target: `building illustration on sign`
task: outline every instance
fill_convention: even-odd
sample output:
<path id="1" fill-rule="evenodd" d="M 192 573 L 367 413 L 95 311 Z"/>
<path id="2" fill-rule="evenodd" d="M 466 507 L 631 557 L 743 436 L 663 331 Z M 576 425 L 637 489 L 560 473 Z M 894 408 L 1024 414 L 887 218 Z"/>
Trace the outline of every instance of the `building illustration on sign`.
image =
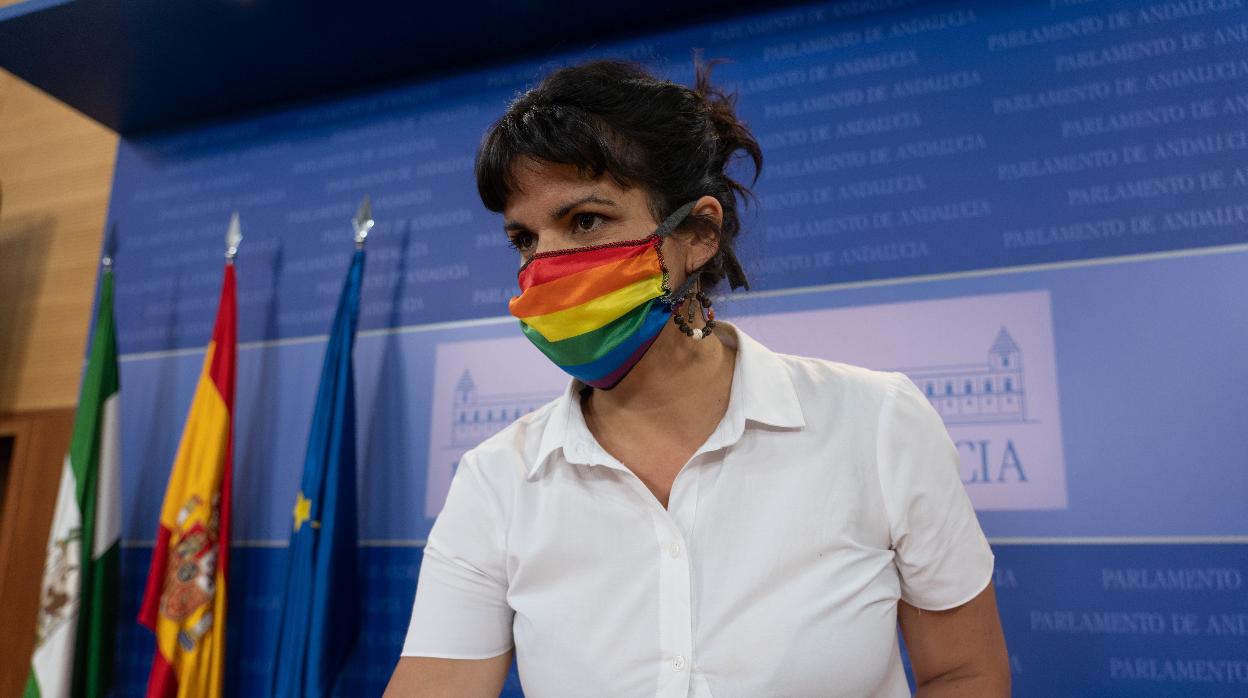
<path id="1" fill-rule="evenodd" d="M 554 395 L 545 393 L 526 393 L 479 395 L 470 371 L 465 369 L 456 384 L 451 429 L 451 447 L 466 450 L 480 443 L 522 416 L 553 399 Z"/>
<path id="2" fill-rule="evenodd" d="M 989 349 L 986 363 L 936 366 L 911 369 L 904 371 L 927 397 L 948 425 L 992 422 L 997 423 L 1026 421 L 1025 398 L 1021 349 L 1003 326 Z"/>

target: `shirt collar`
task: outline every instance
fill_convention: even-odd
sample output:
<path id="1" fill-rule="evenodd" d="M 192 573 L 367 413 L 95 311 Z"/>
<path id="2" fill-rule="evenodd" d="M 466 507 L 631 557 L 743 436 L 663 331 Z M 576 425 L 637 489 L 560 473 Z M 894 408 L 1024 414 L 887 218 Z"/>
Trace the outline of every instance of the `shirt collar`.
<path id="1" fill-rule="evenodd" d="M 803 428 L 805 423 L 798 395 L 788 370 L 778 355 L 734 325 L 721 320 L 717 322 L 715 336 L 737 350 L 728 406 L 724 418 L 700 451 L 707 451 L 729 446 L 740 439 L 748 421 L 779 428 Z M 580 392 L 585 385 L 573 377 L 557 401 L 543 429 L 537 456 L 527 473 L 530 478 L 534 477 L 555 451 L 562 450 L 565 459 L 570 462 L 592 465 L 590 455 L 593 450 L 599 450 L 585 422 L 580 406 Z"/>
<path id="2" fill-rule="evenodd" d="M 532 478 L 550 458 L 554 452 L 562 450 L 565 458 L 570 460 L 578 456 L 578 451 L 583 450 L 580 432 L 589 433 L 580 408 L 580 391 L 586 386 L 576 378 L 572 378 L 562 394 L 557 400 L 542 431 L 539 450 L 536 458 L 528 470 L 528 477 Z"/>

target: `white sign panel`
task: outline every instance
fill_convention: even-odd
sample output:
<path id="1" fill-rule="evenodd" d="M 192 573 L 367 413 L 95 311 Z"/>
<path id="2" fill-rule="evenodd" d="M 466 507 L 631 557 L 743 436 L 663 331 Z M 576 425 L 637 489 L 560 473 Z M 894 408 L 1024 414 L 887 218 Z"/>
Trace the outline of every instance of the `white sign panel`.
<path id="1" fill-rule="evenodd" d="M 1050 297 L 1042 290 L 739 317 L 732 320 L 775 351 L 906 373 L 927 396 L 942 417 L 962 458 L 962 478 L 978 510 L 1034 510 L 1066 508 L 1067 499 Z M 436 354 L 426 511 L 430 518 L 440 510 L 461 454 L 519 417 L 561 394 L 570 379 L 520 335 L 510 338 L 439 344 Z"/>

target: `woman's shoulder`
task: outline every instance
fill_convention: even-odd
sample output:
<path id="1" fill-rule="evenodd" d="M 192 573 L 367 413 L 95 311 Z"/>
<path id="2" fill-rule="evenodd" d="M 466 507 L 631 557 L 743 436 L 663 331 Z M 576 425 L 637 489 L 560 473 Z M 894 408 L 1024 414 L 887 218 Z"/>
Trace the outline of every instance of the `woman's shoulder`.
<path id="1" fill-rule="evenodd" d="M 521 416 L 465 452 L 461 459 L 460 467 L 468 466 L 479 469 L 488 479 L 507 478 L 514 476 L 525 477 L 538 457 L 546 430 L 556 421 L 561 401 L 566 399 L 566 395 L 561 395 Z"/>
<path id="2" fill-rule="evenodd" d="M 893 371 L 876 369 L 854 363 L 801 354 L 787 353 L 762 342 L 735 326 L 730 326 L 729 343 L 737 348 L 746 359 L 746 367 L 758 378 L 745 380 L 751 387 L 761 382 L 776 383 L 772 388 L 784 393 L 784 373 L 802 404 L 852 401 L 859 411 L 865 406 L 863 402 L 880 402 L 902 374 Z"/>
<path id="3" fill-rule="evenodd" d="M 906 380 L 905 373 L 884 369 L 877 369 L 853 363 L 803 355 L 777 353 L 776 357 L 786 368 L 793 381 L 795 389 L 801 398 L 863 401 L 880 403 L 890 391 L 896 390 L 901 381 Z"/>

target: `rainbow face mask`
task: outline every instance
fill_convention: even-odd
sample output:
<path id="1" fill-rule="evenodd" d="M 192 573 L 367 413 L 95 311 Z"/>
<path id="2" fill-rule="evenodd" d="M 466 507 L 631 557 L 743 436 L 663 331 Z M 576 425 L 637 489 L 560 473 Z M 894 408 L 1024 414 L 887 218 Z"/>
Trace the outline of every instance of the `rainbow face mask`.
<path id="1" fill-rule="evenodd" d="M 674 300 L 680 298 L 697 277 L 691 275 L 676 293 L 668 293 L 668 274 L 661 252 L 662 241 L 690 214 L 696 201 L 677 208 L 648 238 L 542 253 L 533 256 L 518 272 L 520 294 L 509 301 L 509 311 L 520 320 L 522 332 L 557 366 L 589 386 L 606 390 L 615 387 L 642 357 L 667 323 Z"/>

